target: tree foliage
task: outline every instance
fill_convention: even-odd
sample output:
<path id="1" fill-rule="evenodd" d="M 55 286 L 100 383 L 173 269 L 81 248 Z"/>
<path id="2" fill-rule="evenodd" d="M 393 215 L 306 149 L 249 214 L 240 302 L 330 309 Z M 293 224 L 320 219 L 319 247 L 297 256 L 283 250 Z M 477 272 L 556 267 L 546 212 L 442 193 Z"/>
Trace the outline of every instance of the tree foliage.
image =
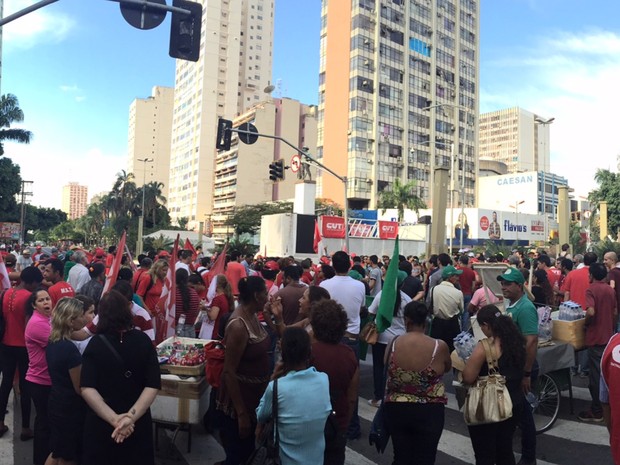
<path id="1" fill-rule="evenodd" d="M 378 208 L 384 210 L 391 208 L 397 209 L 399 222 L 403 220 L 405 208 L 411 209 L 417 212 L 421 209 L 426 208 L 426 204 L 424 202 L 415 192 L 416 181 L 411 181 L 402 185 L 400 179 L 396 178 L 392 184 L 390 189 L 386 189 L 380 193 L 380 198 L 378 202 Z"/>
<path id="2" fill-rule="evenodd" d="M 12 94 L 5 94 L 0 97 L 0 156 L 4 155 L 4 142 L 9 141 L 26 144 L 30 143 L 33 136 L 31 132 L 25 129 L 11 128 L 11 124 L 24 122 L 24 114 L 19 105 L 17 97 Z"/>
<path id="3" fill-rule="evenodd" d="M 235 236 L 238 237 L 245 233 L 253 235 L 257 233 L 260 228 L 261 220 L 261 216 L 279 213 L 288 213 L 292 212 L 292 202 L 269 202 L 267 203 L 235 207 L 233 213 L 224 224 L 233 228 Z"/>
<path id="4" fill-rule="evenodd" d="M 614 238 L 620 229 L 620 174 L 603 169 L 597 169 L 594 178 L 598 185 L 598 187 L 589 193 L 588 198 L 594 209 L 602 201 L 607 201 L 608 221 L 608 231 Z M 598 215 L 592 215 L 591 222 L 595 223 L 599 222 Z"/>
<path id="5" fill-rule="evenodd" d="M 19 221 L 20 215 L 18 205 L 16 201 L 16 195 L 21 191 L 21 184 L 20 167 L 12 162 L 9 158 L 0 158 L 0 221 L 15 222 Z"/>

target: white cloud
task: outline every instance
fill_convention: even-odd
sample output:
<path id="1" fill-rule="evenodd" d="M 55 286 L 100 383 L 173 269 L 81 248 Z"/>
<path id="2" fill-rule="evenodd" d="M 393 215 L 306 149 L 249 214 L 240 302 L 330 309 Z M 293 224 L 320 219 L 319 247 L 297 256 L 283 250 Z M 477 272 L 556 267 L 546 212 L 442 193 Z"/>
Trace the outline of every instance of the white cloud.
<path id="1" fill-rule="evenodd" d="M 76 21 L 71 17 L 63 13 L 59 13 L 49 5 L 34 12 L 17 19 L 8 24 L 3 27 L 3 50 L 7 52 L 20 49 L 29 49 L 42 42 L 49 43 L 56 43 L 61 41 L 73 30 L 76 25 Z M 4 0 L 4 16 L 6 17 L 23 9 L 33 4 L 32 0 Z"/>
<path id="2" fill-rule="evenodd" d="M 105 153 L 97 148 L 91 148 L 81 152 L 64 152 L 49 150 L 43 142 L 35 140 L 30 145 L 8 144 L 5 148 L 7 156 L 12 159 L 13 163 L 20 165 L 22 179 L 34 182 L 32 189 L 33 195 L 30 202 L 34 205 L 52 208 L 60 208 L 62 200 L 62 187 L 69 182 L 77 182 L 88 187 L 88 195 L 89 201 L 95 195 L 105 192 L 109 192 L 116 178 L 116 174 L 126 168 L 126 154 L 115 154 Z"/>
<path id="3" fill-rule="evenodd" d="M 60 90 L 64 92 L 71 93 L 81 92 L 81 90 L 78 86 L 74 84 L 75 85 L 62 85 L 60 86 Z"/>
<path id="4" fill-rule="evenodd" d="M 485 87 L 481 89 L 481 112 L 513 106 L 518 106 L 546 117 L 556 117 L 551 127 L 551 170 L 555 173 L 566 177 L 578 195 L 584 195 L 597 185 L 592 178 L 597 168 L 616 170 L 617 164 L 616 156 L 620 153 L 620 137 L 617 127 L 617 116 L 620 105 L 620 90 L 616 84 L 620 73 L 620 35 L 607 31 L 593 30 L 582 32 L 557 32 L 537 40 L 535 46 L 504 51 L 506 58 L 484 63 L 482 72 L 488 75 Z"/>

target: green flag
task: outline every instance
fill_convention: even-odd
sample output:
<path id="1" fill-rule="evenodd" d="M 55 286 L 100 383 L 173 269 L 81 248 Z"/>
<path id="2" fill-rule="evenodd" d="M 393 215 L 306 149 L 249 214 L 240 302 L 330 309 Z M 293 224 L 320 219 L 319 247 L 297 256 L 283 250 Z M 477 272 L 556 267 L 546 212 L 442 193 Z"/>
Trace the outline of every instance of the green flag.
<path id="1" fill-rule="evenodd" d="M 381 333 L 391 326 L 397 294 L 397 281 L 399 254 L 399 240 L 397 235 L 395 242 L 394 249 L 388 268 L 382 289 L 379 307 L 376 318 L 377 331 Z"/>

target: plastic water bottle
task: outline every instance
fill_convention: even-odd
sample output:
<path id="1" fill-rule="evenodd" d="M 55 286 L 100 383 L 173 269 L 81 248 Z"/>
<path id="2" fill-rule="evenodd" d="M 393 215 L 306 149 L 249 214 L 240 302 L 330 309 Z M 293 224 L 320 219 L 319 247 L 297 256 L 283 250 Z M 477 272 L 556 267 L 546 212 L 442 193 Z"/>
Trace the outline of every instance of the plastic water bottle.
<path id="1" fill-rule="evenodd" d="M 525 397 L 527 402 L 529 403 L 533 411 L 537 408 L 538 404 L 538 396 L 537 396 L 531 391 L 527 393 Z"/>
<path id="2" fill-rule="evenodd" d="M 176 329 L 176 334 L 177 336 L 181 336 L 183 331 L 183 327 L 185 324 L 186 318 L 184 314 L 180 314 L 182 315 L 179 317 Z"/>

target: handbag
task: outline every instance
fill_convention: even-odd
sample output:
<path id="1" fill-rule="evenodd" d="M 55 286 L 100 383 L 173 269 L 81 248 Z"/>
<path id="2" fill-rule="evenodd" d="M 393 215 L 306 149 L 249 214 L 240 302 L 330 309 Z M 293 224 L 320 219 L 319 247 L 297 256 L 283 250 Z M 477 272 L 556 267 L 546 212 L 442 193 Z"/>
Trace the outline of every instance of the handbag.
<path id="1" fill-rule="evenodd" d="M 373 345 L 377 343 L 378 339 L 378 333 L 376 324 L 373 322 L 368 322 L 362 329 L 359 336 L 361 340 L 368 344 Z"/>
<path id="2" fill-rule="evenodd" d="M 215 388 L 220 388 L 223 370 L 225 354 L 225 345 L 220 341 L 211 341 L 205 345 L 204 352 L 205 350 L 205 358 L 206 362 L 205 367 L 205 374 L 208 384 Z"/>
<path id="3" fill-rule="evenodd" d="M 498 372 L 496 353 L 488 338 L 481 340 L 485 351 L 488 369 L 488 376 L 479 376 L 474 385 L 469 388 L 465 401 L 464 408 L 464 417 L 466 425 L 477 425 L 501 422 L 512 417 L 512 401 L 506 385 L 506 378 Z"/>
<path id="4" fill-rule="evenodd" d="M 273 384 L 272 405 L 272 417 L 265 425 L 260 435 L 257 439 L 258 446 L 249 458 L 245 465 L 281 465 L 281 461 L 279 453 L 279 438 L 277 422 L 278 416 L 278 407 L 277 384 L 278 380 L 276 379 Z"/>

